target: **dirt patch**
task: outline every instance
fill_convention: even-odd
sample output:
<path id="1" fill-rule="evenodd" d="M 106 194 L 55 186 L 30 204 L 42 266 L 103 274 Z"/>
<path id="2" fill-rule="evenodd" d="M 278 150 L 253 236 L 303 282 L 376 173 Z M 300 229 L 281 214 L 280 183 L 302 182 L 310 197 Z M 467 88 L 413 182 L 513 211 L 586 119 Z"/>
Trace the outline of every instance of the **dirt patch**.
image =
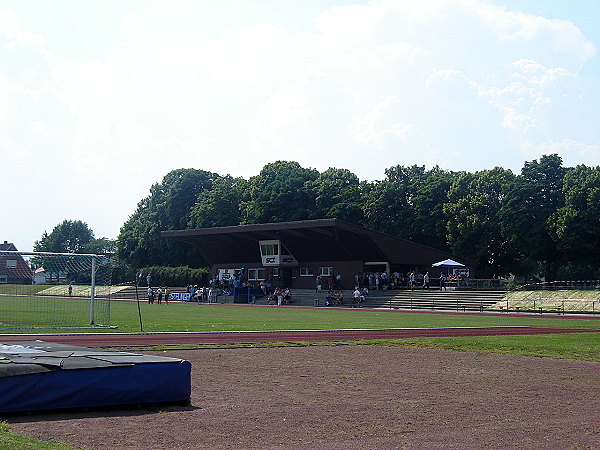
<path id="1" fill-rule="evenodd" d="M 9 421 L 16 432 L 39 438 L 52 438 L 89 448 L 299 448 L 591 448 L 600 448 L 600 429 L 597 419 L 600 408 L 600 363 L 581 361 L 477 354 L 433 349 L 417 349 L 370 346 L 247 348 L 156 352 L 189 360 L 193 366 L 192 407 L 171 407 L 109 412 L 54 414 L 10 417 Z"/>

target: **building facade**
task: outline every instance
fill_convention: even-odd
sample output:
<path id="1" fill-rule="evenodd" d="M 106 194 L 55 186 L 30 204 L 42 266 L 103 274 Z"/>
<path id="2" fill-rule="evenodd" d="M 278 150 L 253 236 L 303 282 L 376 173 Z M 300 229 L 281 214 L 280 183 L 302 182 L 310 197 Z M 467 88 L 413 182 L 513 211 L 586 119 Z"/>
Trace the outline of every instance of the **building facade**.
<path id="1" fill-rule="evenodd" d="M 324 287 L 328 278 L 339 279 L 341 289 L 353 289 L 358 277 L 365 273 L 385 272 L 389 275 L 396 272 L 405 276 L 412 271 L 423 273 L 430 272 L 430 277 L 438 277 L 442 269 L 431 268 L 433 263 L 450 258 L 470 266 L 470 262 L 463 258 L 403 239 L 394 237 L 335 219 L 320 219 L 301 221 L 185 230 L 162 231 L 162 237 L 187 243 L 193 246 L 211 266 L 213 275 L 222 280 L 234 279 L 242 271 L 244 280 L 256 284 L 268 279 L 276 286 L 295 288 L 315 288 L 319 276 Z"/>

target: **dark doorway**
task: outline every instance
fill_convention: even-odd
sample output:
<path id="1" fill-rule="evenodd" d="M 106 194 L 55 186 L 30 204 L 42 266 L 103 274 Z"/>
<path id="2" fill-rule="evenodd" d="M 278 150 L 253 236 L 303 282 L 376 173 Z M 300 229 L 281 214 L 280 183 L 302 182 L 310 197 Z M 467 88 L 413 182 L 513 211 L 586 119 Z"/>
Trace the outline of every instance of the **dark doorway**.
<path id="1" fill-rule="evenodd" d="M 286 268 L 280 267 L 279 270 L 280 286 L 283 288 L 290 287 L 291 289 L 292 285 L 292 269 L 290 268 Z"/>

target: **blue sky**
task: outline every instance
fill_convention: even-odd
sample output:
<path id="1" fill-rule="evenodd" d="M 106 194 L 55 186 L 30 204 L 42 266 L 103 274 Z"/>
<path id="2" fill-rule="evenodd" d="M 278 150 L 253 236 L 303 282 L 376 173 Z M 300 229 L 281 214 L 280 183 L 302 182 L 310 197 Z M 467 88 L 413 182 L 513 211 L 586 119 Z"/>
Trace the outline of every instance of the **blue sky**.
<path id="1" fill-rule="evenodd" d="M 398 164 L 473 171 L 501 166 L 518 172 L 524 163 L 550 153 L 560 153 L 566 165 L 600 165 L 600 26 L 600 2 L 593 0 L 378 0 L 368 1 L 318 0 L 287 1 L 273 0 L 140 0 L 22 1 L 0 0 L 0 184 L 5 210 L 19 212 L 0 216 L 0 239 L 14 242 L 20 250 L 31 250 L 34 241 L 65 219 L 85 220 L 99 237 L 116 238 L 120 227 L 153 185 L 172 169 L 190 167 L 249 178 L 265 164 L 282 158 L 322 170 L 335 166 L 349 169 L 365 180 L 383 179 L 385 168 Z"/>

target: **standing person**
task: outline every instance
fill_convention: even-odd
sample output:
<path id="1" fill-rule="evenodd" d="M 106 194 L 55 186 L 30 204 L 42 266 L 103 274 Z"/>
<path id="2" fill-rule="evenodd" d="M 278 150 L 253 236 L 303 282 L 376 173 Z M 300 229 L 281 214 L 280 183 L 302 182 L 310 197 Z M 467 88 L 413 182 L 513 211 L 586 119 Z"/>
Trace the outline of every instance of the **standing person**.
<path id="1" fill-rule="evenodd" d="M 322 279 L 321 275 L 317 275 L 316 280 L 316 293 L 320 293 L 322 290 Z"/>
<path id="2" fill-rule="evenodd" d="M 73 286 L 72 282 L 71 282 L 68 287 L 68 293 L 71 298 L 73 290 Z"/>
<path id="3" fill-rule="evenodd" d="M 151 304 L 155 303 L 154 302 L 154 293 L 151 287 L 148 287 L 147 290 L 148 303 Z"/>
<path id="4" fill-rule="evenodd" d="M 430 281 L 429 272 L 426 272 L 426 273 L 423 278 L 423 289 L 429 289 L 430 285 Z"/>
<path id="5" fill-rule="evenodd" d="M 160 286 L 159 286 L 156 292 L 158 299 L 158 303 L 159 305 L 162 304 L 163 294 L 163 292 Z"/>
<path id="6" fill-rule="evenodd" d="M 283 304 L 283 293 L 281 289 L 279 288 L 276 289 L 277 301 L 277 305 L 280 306 Z"/>
<path id="7" fill-rule="evenodd" d="M 446 276 L 443 274 L 445 273 L 441 273 L 439 278 L 440 290 L 440 291 L 444 290 L 445 291 L 447 290 L 446 285 Z"/>
<path id="8" fill-rule="evenodd" d="M 147 285 L 149 287 L 150 287 L 151 281 L 151 275 L 149 272 L 146 277 Z"/>
<path id="9" fill-rule="evenodd" d="M 353 308 L 355 303 L 356 305 L 356 307 L 360 307 L 361 300 L 361 293 L 357 286 L 353 293 L 353 304 L 352 306 Z"/>
<path id="10" fill-rule="evenodd" d="M 166 285 L 164 288 L 164 295 L 165 303 L 168 304 L 168 302 L 170 294 L 169 288 Z"/>
<path id="11" fill-rule="evenodd" d="M 411 271 L 409 275 L 409 282 L 411 290 L 414 290 L 415 284 L 415 272 L 413 271 Z"/>

